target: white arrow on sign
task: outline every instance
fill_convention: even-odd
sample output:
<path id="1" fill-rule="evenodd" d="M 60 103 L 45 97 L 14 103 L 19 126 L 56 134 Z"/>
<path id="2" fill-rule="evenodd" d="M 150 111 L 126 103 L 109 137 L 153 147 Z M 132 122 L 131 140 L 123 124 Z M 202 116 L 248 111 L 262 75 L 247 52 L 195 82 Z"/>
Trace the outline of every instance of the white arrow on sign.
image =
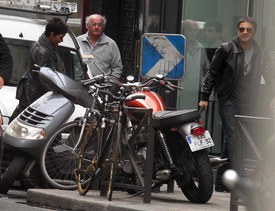
<path id="1" fill-rule="evenodd" d="M 163 57 L 146 73 L 145 77 L 153 77 L 157 74 L 161 73 L 165 76 L 181 61 L 184 57 L 175 47 L 167 38 L 166 36 L 154 35 L 150 35 L 146 36 L 146 38 L 155 48 L 161 55 Z"/>

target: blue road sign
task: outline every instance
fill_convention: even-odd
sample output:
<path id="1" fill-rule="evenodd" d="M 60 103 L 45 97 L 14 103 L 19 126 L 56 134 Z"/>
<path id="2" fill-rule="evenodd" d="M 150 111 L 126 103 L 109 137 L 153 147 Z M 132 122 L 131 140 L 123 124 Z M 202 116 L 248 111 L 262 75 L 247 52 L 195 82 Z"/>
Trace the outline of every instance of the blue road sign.
<path id="1" fill-rule="evenodd" d="M 142 36 L 141 47 L 141 76 L 144 78 L 148 78 L 153 77 L 157 74 L 161 74 L 170 79 L 180 79 L 184 76 L 185 68 L 185 61 L 184 57 L 185 49 L 185 38 L 183 35 L 175 34 L 166 34 L 150 33 L 146 33 Z"/>

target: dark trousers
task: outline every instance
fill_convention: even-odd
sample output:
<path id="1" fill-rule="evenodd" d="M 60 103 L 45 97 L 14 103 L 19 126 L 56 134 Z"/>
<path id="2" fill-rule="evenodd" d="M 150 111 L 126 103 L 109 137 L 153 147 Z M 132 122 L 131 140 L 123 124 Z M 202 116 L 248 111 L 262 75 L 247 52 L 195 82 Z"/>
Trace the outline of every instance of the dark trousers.
<path id="1" fill-rule="evenodd" d="M 221 158 L 229 158 L 229 164 L 226 164 L 218 168 L 217 171 L 215 185 L 218 186 L 223 186 L 222 183 L 222 176 L 225 171 L 231 168 L 232 159 L 233 151 L 233 141 L 235 126 L 235 115 L 238 114 L 238 109 L 234 101 L 229 99 L 223 104 L 219 104 L 219 114 L 221 118 L 222 122 L 222 128 L 224 136 L 224 140 L 222 153 L 221 154 Z"/>

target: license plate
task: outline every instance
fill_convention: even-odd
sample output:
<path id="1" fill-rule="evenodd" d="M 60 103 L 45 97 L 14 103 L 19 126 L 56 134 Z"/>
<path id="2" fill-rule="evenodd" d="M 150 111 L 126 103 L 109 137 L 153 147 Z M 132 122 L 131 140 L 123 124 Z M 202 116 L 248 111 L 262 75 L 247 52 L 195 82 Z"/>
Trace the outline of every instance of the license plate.
<path id="1" fill-rule="evenodd" d="M 207 148 L 214 146 L 214 143 L 210 135 L 209 131 L 205 131 L 205 133 L 203 135 L 199 136 L 190 135 L 186 136 L 187 141 L 192 152 Z"/>

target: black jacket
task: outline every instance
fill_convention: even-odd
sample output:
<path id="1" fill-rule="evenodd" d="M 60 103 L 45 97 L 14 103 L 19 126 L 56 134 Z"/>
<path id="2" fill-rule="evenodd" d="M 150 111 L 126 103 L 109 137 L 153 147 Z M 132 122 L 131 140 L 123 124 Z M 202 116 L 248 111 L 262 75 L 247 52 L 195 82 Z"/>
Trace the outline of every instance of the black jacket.
<path id="1" fill-rule="evenodd" d="M 65 69 L 64 64 L 58 52 L 57 48 L 53 46 L 45 35 L 46 34 L 42 34 L 39 38 L 37 42 L 35 42 L 31 49 L 29 57 L 27 62 L 26 71 L 25 77 L 27 78 L 25 88 L 25 92 L 26 94 L 22 100 L 21 105 L 27 106 L 33 102 L 44 94 L 51 89 L 49 87 L 41 81 L 40 81 L 37 73 L 33 71 L 34 67 L 34 63 L 42 67 L 49 67 L 60 72 L 65 73 Z"/>
<path id="2" fill-rule="evenodd" d="M 0 35 L 0 78 L 1 76 L 4 80 L 5 85 L 6 84 L 8 83 L 12 72 L 13 64 L 12 56 L 10 51 L 1 34 Z"/>
<path id="3" fill-rule="evenodd" d="M 245 54 L 243 49 L 241 47 L 238 38 L 234 38 L 231 42 L 227 43 L 223 43 L 216 51 L 214 55 L 211 63 L 208 70 L 202 86 L 202 93 L 201 100 L 208 101 L 214 86 L 220 103 L 222 104 L 230 97 L 235 86 L 240 73 L 244 65 L 244 58 Z M 252 57 L 251 72 L 253 80 L 253 89 L 250 93 L 256 93 L 260 85 L 261 75 L 264 77 L 266 84 L 272 85 L 272 90 L 275 94 L 275 76 L 274 71 L 271 66 L 271 61 L 269 57 L 265 51 L 259 47 L 259 46 L 254 40 L 254 49 Z"/>

